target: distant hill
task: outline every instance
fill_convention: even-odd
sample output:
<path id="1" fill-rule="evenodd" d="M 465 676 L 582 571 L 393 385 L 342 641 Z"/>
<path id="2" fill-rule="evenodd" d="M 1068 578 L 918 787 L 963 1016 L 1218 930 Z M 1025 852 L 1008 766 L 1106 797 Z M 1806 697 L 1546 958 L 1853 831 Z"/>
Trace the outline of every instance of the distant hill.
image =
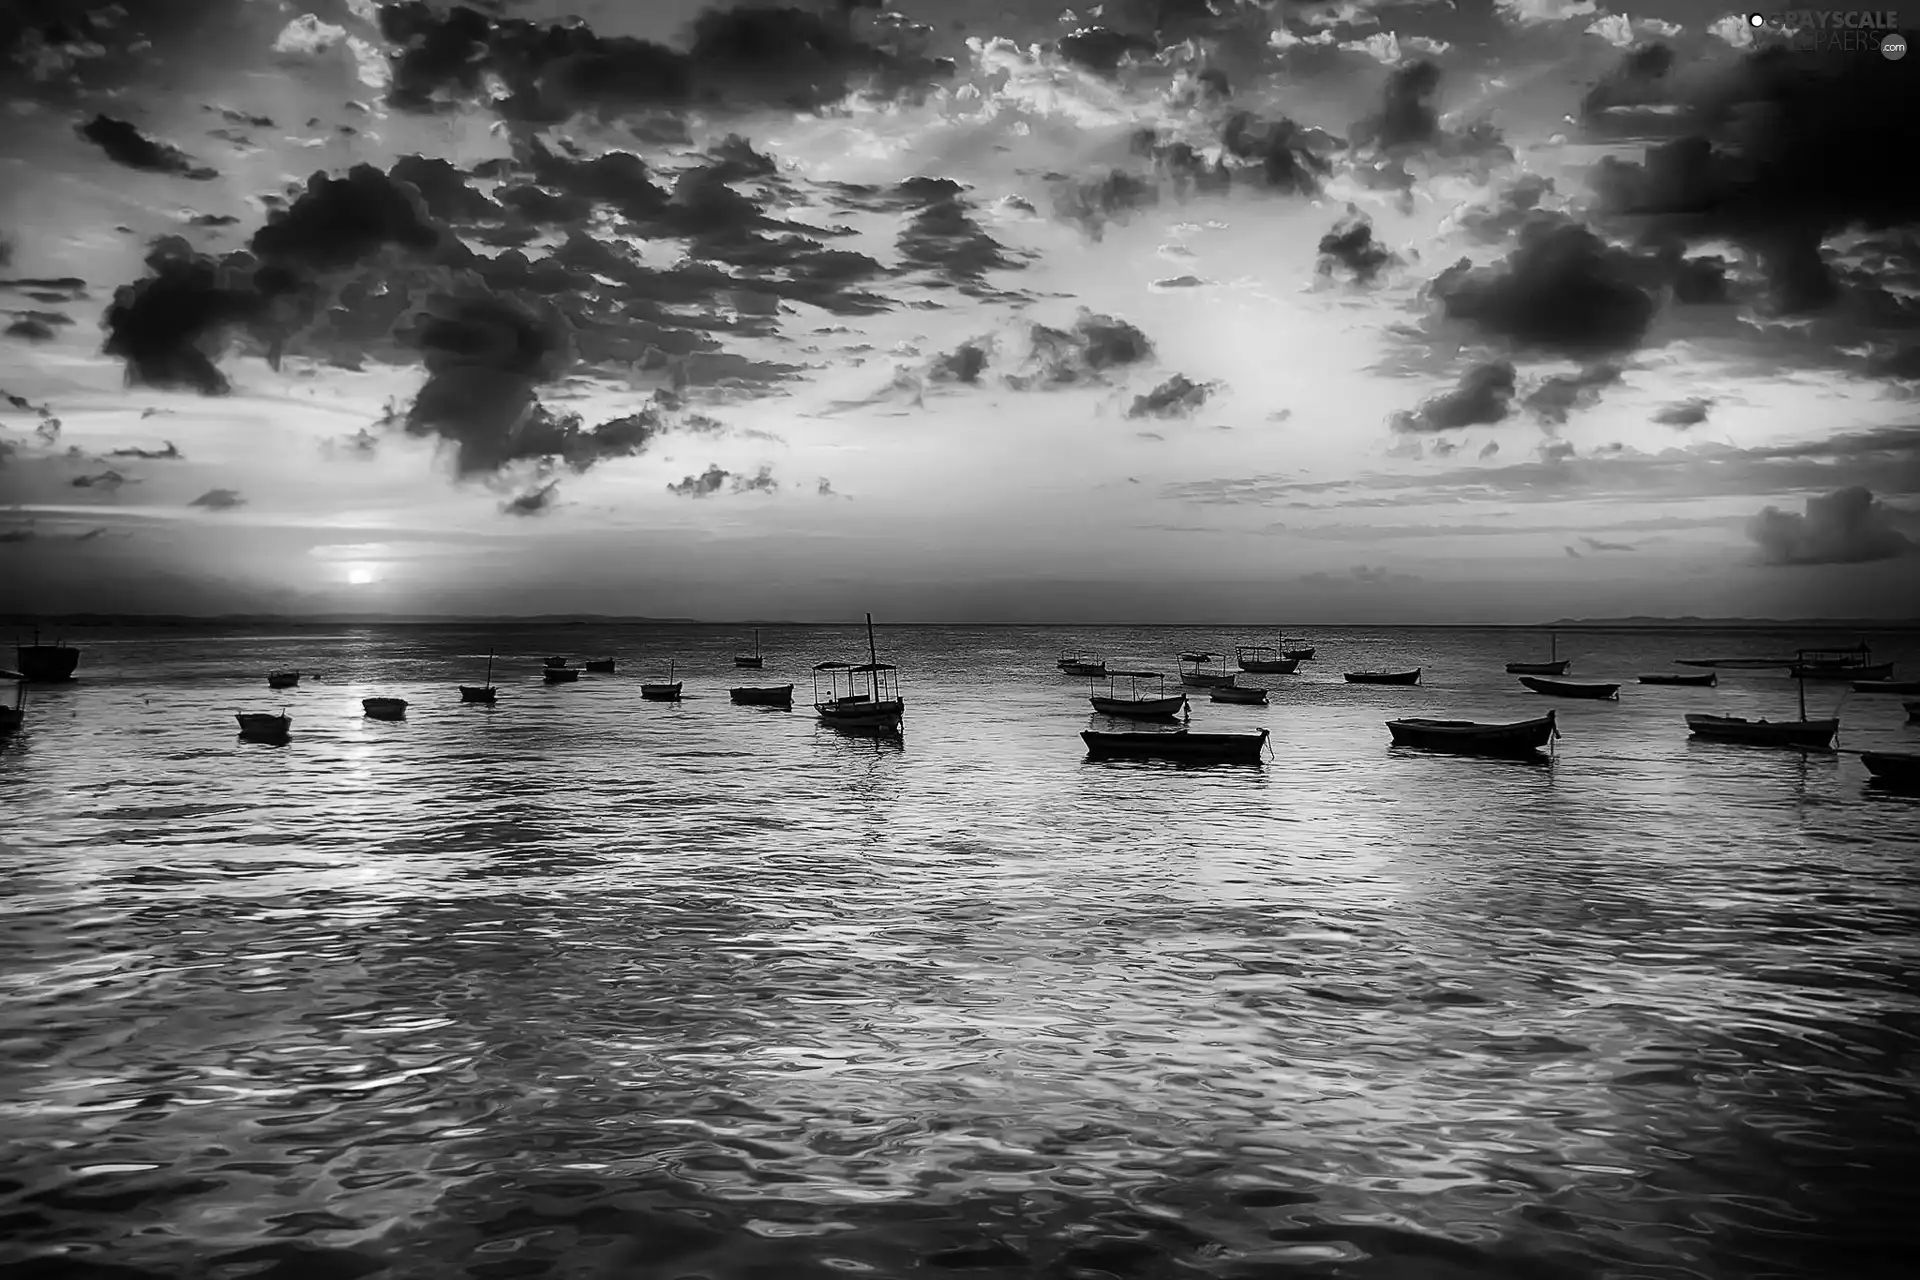
<path id="1" fill-rule="evenodd" d="M 1733 630 L 1813 630 L 1905 631 L 1920 629 L 1920 619 L 1895 620 L 1879 619 L 1775 619 L 1678 617 L 1674 618 L 1634 616 L 1622 618 L 1562 619 L 1542 625 L 1554 628 L 1669 630 L 1698 629 Z"/>

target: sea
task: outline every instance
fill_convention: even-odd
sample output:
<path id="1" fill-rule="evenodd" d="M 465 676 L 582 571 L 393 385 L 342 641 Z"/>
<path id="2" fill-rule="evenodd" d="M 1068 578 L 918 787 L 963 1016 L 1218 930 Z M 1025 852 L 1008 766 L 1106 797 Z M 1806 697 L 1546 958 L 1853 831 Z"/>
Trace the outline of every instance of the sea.
<path id="1" fill-rule="evenodd" d="M 1618 703 L 1549 699 L 1523 690 L 1502 663 L 1547 656 L 1542 632 L 1345 627 L 1288 638 L 1318 651 L 1259 708 L 1193 700 L 1192 729 L 1270 729 L 1264 763 L 1208 767 L 1087 760 L 1088 683 L 1057 672 L 1063 650 L 1172 674 L 1180 652 L 1276 638 L 1176 628 L 878 627 L 907 705 L 899 741 L 846 736 L 810 714 L 812 665 L 868 658 L 862 628 L 768 628 L 762 672 L 735 671 L 744 628 L 490 625 L 77 630 L 79 681 L 28 692 L 26 729 L 0 749 L 0 1272 L 11 1278 L 846 1280 L 853 1277 L 1268 1278 L 1880 1277 L 1909 1275 L 1920 1150 L 1920 800 L 1870 786 L 1858 749 L 1920 750 L 1899 698 L 1809 684 L 1808 711 L 1842 718 L 1837 755 L 1691 742 L 1686 712 L 1794 718 L 1796 687 L 1779 672 L 1724 671 L 1717 689 L 1636 685 L 1684 656 L 1771 656 L 1858 640 L 1920 677 L 1920 633 L 1561 631 L 1571 678 L 1625 682 Z M 1401 715 L 1520 721 L 1552 707 L 1564 733 L 1545 766 L 1445 757 L 1391 747 L 1384 721 Z M 286 746 L 239 742 L 236 711 L 289 712 Z M 546 655 L 616 658 L 617 673 L 543 685 Z M 732 705 L 729 685 L 792 683 L 792 712 Z M 1342 671 L 1419 666 L 1420 687 L 1348 686 Z M 461 705 L 455 685 L 480 683 L 491 648 L 497 705 Z M 404 722 L 364 719 L 369 695 L 407 698 Z M 682 702 L 640 699 L 672 667 Z M 277 668 L 301 670 L 298 689 L 265 687 Z"/>

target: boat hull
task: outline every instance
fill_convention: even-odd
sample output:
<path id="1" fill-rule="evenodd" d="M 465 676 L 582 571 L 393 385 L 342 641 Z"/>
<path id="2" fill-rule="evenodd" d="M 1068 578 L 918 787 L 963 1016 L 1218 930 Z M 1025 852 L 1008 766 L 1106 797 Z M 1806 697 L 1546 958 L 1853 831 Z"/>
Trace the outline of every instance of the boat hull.
<path id="1" fill-rule="evenodd" d="M 1240 660 L 1238 664 L 1240 671 L 1252 674 L 1295 674 L 1300 658 L 1288 657 L 1278 660 Z"/>
<path id="2" fill-rule="evenodd" d="M 1838 718 L 1812 721 L 1769 721 L 1707 715 L 1689 715 L 1684 718 L 1692 735 L 1706 740 L 1744 745 L 1787 747 L 1809 750 L 1828 750 L 1840 724 Z"/>
<path id="3" fill-rule="evenodd" d="M 393 721 L 404 720 L 408 703 L 400 699 L 372 698 L 363 700 L 363 710 L 365 717 Z"/>
<path id="4" fill-rule="evenodd" d="M 272 742 L 285 741 L 290 733 L 291 717 L 284 715 L 271 715 L 263 713 L 236 713 L 240 737 L 249 741 Z"/>
<path id="5" fill-rule="evenodd" d="M 23 709 L 0 707 L 0 735 L 12 734 L 20 730 L 24 722 L 24 713 Z"/>
<path id="6" fill-rule="evenodd" d="M 491 686 L 480 687 L 468 686 L 458 686 L 462 702 L 470 704 L 491 704 L 497 701 L 497 690 Z"/>
<path id="7" fill-rule="evenodd" d="M 610 659 L 589 661 L 584 664 L 584 669 L 589 672 L 596 673 L 614 673 L 616 669 L 616 660 Z"/>
<path id="8" fill-rule="evenodd" d="M 559 668 L 549 667 L 544 670 L 543 675 L 545 683 L 552 684 L 577 682 L 580 674 L 579 669 L 571 668 Z"/>
<path id="9" fill-rule="evenodd" d="M 1920 786 L 1920 753 L 1861 752 L 1862 762 L 1874 779 L 1884 783 L 1895 784 L 1904 788 Z"/>
<path id="10" fill-rule="evenodd" d="M 1252 705 L 1268 705 L 1269 697 L 1267 690 L 1255 688 L 1223 688 L 1215 688 L 1210 694 L 1210 701 L 1221 703 Z"/>
<path id="11" fill-rule="evenodd" d="M 1107 715 L 1133 719 L 1176 719 L 1188 703 L 1184 694 L 1164 698 L 1134 699 L 1094 696 L 1089 699 L 1095 711 Z"/>
<path id="12" fill-rule="evenodd" d="M 1717 687 L 1717 673 L 1710 671 L 1702 675 L 1660 673 L 1638 676 L 1638 683 L 1645 685 L 1655 685 L 1697 687 Z"/>
<path id="13" fill-rule="evenodd" d="M 1065 675 L 1079 677 L 1104 677 L 1107 673 L 1106 663 L 1077 663 L 1061 664 L 1060 669 Z"/>
<path id="14" fill-rule="evenodd" d="M 1617 700 L 1620 686 L 1616 684 L 1596 684 L 1563 682 L 1534 677 L 1520 677 L 1520 684 L 1533 691 L 1542 695 L 1592 700 Z"/>
<path id="15" fill-rule="evenodd" d="M 1673 660 L 1679 665 L 1700 668 L 1711 668 L 1735 670 L 1767 670 L 1790 667 L 1794 665 L 1793 659 L 1713 658 L 1714 659 L 1681 659 Z"/>
<path id="16" fill-rule="evenodd" d="M 30 683 L 60 683 L 72 680 L 81 656 L 77 648 L 59 645 L 16 646 L 17 667 L 21 679 Z"/>
<path id="17" fill-rule="evenodd" d="M 763 665 L 762 657 L 746 656 L 735 656 L 734 661 L 735 668 L 750 669 L 761 669 Z"/>
<path id="18" fill-rule="evenodd" d="M 1506 663 L 1505 672 L 1513 675 L 1558 676 L 1566 674 L 1571 664 L 1571 659 L 1543 663 L 1515 662 Z"/>
<path id="19" fill-rule="evenodd" d="M 1395 685 L 1411 686 L 1419 684 L 1421 679 L 1421 668 L 1406 672 L 1349 672 L 1344 675 L 1346 682 L 1357 684 Z"/>
<path id="20" fill-rule="evenodd" d="M 1288 660 L 1295 662 L 1314 659 L 1317 647 L 1309 647 L 1304 649 L 1284 651 L 1284 657 Z"/>
<path id="21" fill-rule="evenodd" d="M 1860 680 L 1853 683 L 1853 691 L 1862 693 L 1920 694 L 1920 681 L 1898 681 L 1886 679 Z"/>
<path id="22" fill-rule="evenodd" d="M 643 699 L 657 701 L 677 701 L 681 699 L 682 685 L 681 681 L 668 684 L 642 684 L 641 695 Z"/>
<path id="23" fill-rule="evenodd" d="M 281 689 L 294 687 L 298 685 L 301 677 L 299 672 L 271 673 L 267 679 L 268 687 L 272 689 Z"/>
<path id="24" fill-rule="evenodd" d="M 815 703 L 815 710 L 822 723 L 838 728 L 854 730 L 885 730 L 896 729 L 900 726 L 904 713 L 904 701 L 896 699 L 876 702 L 866 697 L 856 700 L 844 700 L 828 703 Z"/>
<path id="25" fill-rule="evenodd" d="M 744 705 L 791 707 L 794 685 L 776 687 L 739 687 L 728 690 L 733 703 Z"/>
<path id="26" fill-rule="evenodd" d="M 1232 763 L 1259 764 L 1270 733 L 1265 728 L 1253 734 L 1225 734 L 1195 733 L 1182 729 L 1171 732 L 1116 732 L 1082 731 L 1090 758 L 1147 758 L 1199 763 Z"/>
<path id="27" fill-rule="evenodd" d="M 1790 678 L 1812 680 L 1832 680 L 1861 681 L 1884 680 L 1892 675 L 1894 664 L 1890 662 L 1881 664 L 1844 666 L 1820 664 L 1804 665 L 1797 664 L 1789 667 L 1788 672 Z"/>
<path id="28" fill-rule="evenodd" d="M 1181 685 L 1194 688 L 1214 688 L 1231 685 L 1236 677 L 1231 674 L 1198 673 L 1181 676 Z"/>
<path id="29" fill-rule="evenodd" d="M 1419 718 L 1386 722 L 1395 745 L 1456 754 L 1509 757 L 1531 757 L 1539 754 L 1558 732 L 1554 713 L 1549 712 L 1547 716 L 1533 720 L 1503 724 L 1487 724 L 1464 721 L 1447 721 Z"/>

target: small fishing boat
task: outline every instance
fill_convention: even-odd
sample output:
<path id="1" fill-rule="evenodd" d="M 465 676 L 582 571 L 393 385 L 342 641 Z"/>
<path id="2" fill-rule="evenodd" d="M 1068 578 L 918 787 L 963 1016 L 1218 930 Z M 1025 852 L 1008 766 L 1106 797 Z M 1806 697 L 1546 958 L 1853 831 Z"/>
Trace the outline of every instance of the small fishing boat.
<path id="1" fill-rule="evenodd" d="M 1282 653 L 1284 658 L 1295 661 L 1313 660 L 1316 652 L 1316 646 L 1311 646 L 1300 648 L 1285 648 L 1286 641 L 1283 635 L 1282 640 Z"/>
<path id="2" fill-rule="evenodd" d="M 45 645 L 40 643 L 40 633 L 37 627 L 34 633 L 34 642 L 30 645 L 15 645 L 19 679 L 32 683 L 63 683 L 72 680 L 81 656 L 79 649 L 59 643 Z"/>
<path id="3" fill-rule="evenodd" d="M 1559 735 L 1555 712 L 1549 711 L 1544 718 L 1503 724 L 1421 718 L 1387 721 L 1394 745 L 1461 754 L 1523 758 L 1535 756 Z"/>
<path id="4" fill-rule="evenodd" d="M 1920 681 L 1906 680 L 1878 679 L 1855 681 L 1852 686 L 1854 691 L 1863 693 L 1920 694 Z"/>
<path id="5" fill-rule="evenodd" d="M 1419 685 L 1421 677 L 1422 668 L 1416 668 L 1408 671 L 1392 672 L 1364 671 L 1344 673 L 1345 682 L 1359 684 L 1396 685 Z"/>
<path id="6" fill-rule="evenodd" d="M 361 700 L 365 717 L 389 721 L 404 720 L 408 702 L 404 699 L 389 697 L 372 697 Z"/>
<path id="7" fill-rule="evenodd" d="M 1920 754 L 1908 752 L 1863 752 L 1861 756 L 1862 763 L 1876 781 L 1905 789 L 1920 787 Z"/>
<path id="8" fill-rule="evenodd" d="M 679 701 L 682 695 L 682 682 L 673 679 L 675 663 L 670 661 L 666 682 L 644 683 L 640 686 L 642 699 L 656 701 Z"/>
<path id="9" fill-rule="evenodd" d="M 1506 673 L 1516 675 L 1559 676 L 1567 673 L 1572 660 L 1558 660 L 1557 655 L 1557 633 L 1550 632 L 1550 653 L 1552 660 L 1545 662 L 1508 662 L 1505 667 Z"/>
<path id="10" fill-rule="evenodd" d="M 1712 741 L 1744 745 L 1788 747 L 1822 751 L 1829 750 L 1840 725 L 1838 718 L 1810 720 L 1806 713 L 1804 676 L 1796 681 L 1799 695 L 1799 719 L 1792 721 L 1749 720 L 1745 718 L 1697 714 L 1686 715 L 1685 719 L 1692 736 Z"/>
<path id="11" fill-rule="evenodd" d="M 1210 688 L 1232 683 L 1235 678 L 1234 674 L 1203 670 L 1216 660 L 1216 655 L 1209 653 L 1183 653 L 1180 657 L 1180 681 L 1183 686 L 1191 687 Z"/>
<path id="12" fill-rule="evenodd" d="M 1252 733 L 1198 733 L 1182 728 L 1171 731 L 1129 731 L 1119 732 L 1083 731 L 1081 735 L 1091 758 L 1153 758 L 1187 762 L 1259 764 L 1270 733 L 1264 728 Z"/>
<path id="13" fill-rule="evenodd" d="M 25 681 L 18 681 L 16 685 L 16 698 L 14 707 L 0 706 L 0 735 L 9 735 L 18 731 L 23 727 L 24 719 Z"/>
<path id="14" fill-rule="evenodd" d="M 552 669 L 565 668 L 569 666 L 569 658 L 558 656 L 551 656 L 546 658 L 544 664 L 545 668 Z"/>
<path id="15" fill-rule="evenodd" d="M 840 662 L 823 662 L 814 666 L 814 705 L 820 721 L 836 728 L 897 733 L 904 715 L 904 701 L 899 692 L 896 666 L 878 663 L 871 616 L 867 614 L 870 663 L 855 666 Z M 829 686 L 824 698 L 817 685 L 821 672 L 828 674 Z M 868 676 L 866 693 L 856 693 L 856 676 Z M 839 691 L 842 672 L 846 681 L 846 693 Z"/>
<path id="16" fill-rule="evenodd" d="M 1060 669 L 1064 675 L 1076 677 L 1093 678 L 1107 675 L 1106 663 L 1102 659 L 1097 661 L 1077 661 L 1061 665 Z"/>
<path id="17" fill-rule="evenodd" d="M 1656 685 L 1702 687 L 1715 687 L 1717 683 L 1717 673 L 1710 671 L 1699 675 L 1676 673 L 1663 673 L 1645 674 L 1638 677 L 1638 683 L 1646 685 Z"/>
<path id="18" fill-rule="evenodd" d="M 1188 704 L 1185 693 L 1166 695 L 1163 675 L 1157 672 L 1145 671 L 1107 672 L 1108 688 L 1105 697 L 1090 688 L 1090 702 L 1096 712 L 1129 719 L 1169 719 L 1178 717 Z M 1140 680 L 1153 680 L 1157 682 L 1157 691 L 1151 696 L 1142 697 L 1139 687 Z M 1128 696 L 1122 697 L 1117 694 L 1117 682 L 1122 678 L 1131 682 Z"/>
<path id="19" fill-rule="evenodd" d="M 1797 679 L 1866 681 L 1890 678 L 1894 668 L 1894 663 L 1872 663 L 1870 646 L 1863 642 L 1852 647 L 1824 649 L 1802 649 L 1797 651 L 1795 660 L 1789 667 L 1789 675 Z"/>
<path id="20" fill-rule="evenodd" d="M 1264 706 L 1269 704 L 1269 693 L 1265 688 L 1247 687 L 1235 685 L 1214 687 L 1209 693 L 1210 700 L 1217 703 L 1252 705 Z"/>
<path id="21" fill-rule="evenodd" d="M 1620 686 L 1616 684 L 1588 683 L 1556 680 L 1530 676 L 1521 676 L 1518 681 L 1528 689 L 1544 695 L 1595 700 L 1617 700 Z"/>
<path id="22" fill-rule="evenodd" d="M 612 658 L 588 660 L 584 663 L 584 670 L 591 673 L 614 673 L 616 669 L 616 660 Z"/>
<path id="23" fill-rule="evenodd" d="M 1285 654 L 1278 648 L 1258 645 L 1237 646 L 1236 659 L 1240 671 L 1252 674 L 1294 674 L 1301 658 Z M 1306 656 L 1312 656 L 1309 649 Z"/>
<path id="24" fill-rule="evenodd" d="M 1795 660 L 1788 658 L 1710 658 L 1706 659 L 1675 659 L 1675 664 L 1699 668 L 1711 668 L 1735 670 L 1767 670 L 1792 666 Z"/>
<path id="25" fill-rule="evenodd" d="M 763 659 L 760 648 L 760 629 L 754 629 L 754 653 L 750 655 L 736 655 L 733 662 L 737 668 L 754 669 L 761 669 L 763 665 Z"/>
<path id="26" fill-rule="evenodd" d="M 302 674 L 297 671 L 282 671 L 270 673 L 267 679 L 268 687 L 272 689 L 283 689 L 298 686 Z"/>
<path id="27" fill-rule="evenodd" d="M 543 678 L 545 683 L 552 684 L 577 682 L 581 673 L 581 669 L 568 666 L 557 666 L 548 665 L 543 670 Z"/>
<path id="28" fill-rule="evenodd" d="M 458 686 L 462 704 L 494 704 L 497 700 L 497 691 L 491 683 L 491 669 L 494 662 L 495 650 L 490 646 L 483 686 Z"/>
<path id="29" fill-rule="evenodd" d="M 782 686 L 764 687 L 736 687 L 729 690 L 730 700 L 736 704 L 792 708 L 793 684 Z"/>
<path id="30" fill-rule="evenodd" d="M 263 713 L 236 713 L 240 737 L 246 741 L 267 742 L 284 742 L 290 734 L 291 717 L 284 713 L 278 715 Z"/>

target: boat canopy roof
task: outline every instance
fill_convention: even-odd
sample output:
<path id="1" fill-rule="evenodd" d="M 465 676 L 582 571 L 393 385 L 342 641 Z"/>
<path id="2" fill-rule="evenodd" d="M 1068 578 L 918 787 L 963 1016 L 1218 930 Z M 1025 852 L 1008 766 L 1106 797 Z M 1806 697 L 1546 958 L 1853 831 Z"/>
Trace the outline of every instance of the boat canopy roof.
<path id="1" fill-rule="evenodd" d="M 816 671 L 831 670 L 846 670 L 850 669 L 850 664 L 844 662 L 832 661 L 816 663 L 813 669 Z"/>
<path id="2" fill-rule="evenodd" d="M 892 664 L 876 663 L 870 663 L 848 668 L 853 673 L 866 673 L 896 670 L 896 666 Z"/>
<path id="3" fill-rule="evenodd" d="M 1215 660 L 1216 655 L 1209 652 L 1189 652 L 1181 654 L 1181 660 L 1188 662 L 1210 662 Z"/>
<path id="4" fill-rule="evenodd" d="M 1854 646 L 1833 648 L 1805 648 L 1797 650 L 1798 656 L 1802 659 L 1841 658 L 1867 654 L 1871 651 L 1865 641 Z"/>
<path id="5" fill-rule="evenodd" d="M 1107 673 L 1110 679 L 1129 678 L 1137 679 L 1142 678 L 1164 678 L 1161 672 L 1140 670 L 1142 671 L 1111 671 Z"/>

